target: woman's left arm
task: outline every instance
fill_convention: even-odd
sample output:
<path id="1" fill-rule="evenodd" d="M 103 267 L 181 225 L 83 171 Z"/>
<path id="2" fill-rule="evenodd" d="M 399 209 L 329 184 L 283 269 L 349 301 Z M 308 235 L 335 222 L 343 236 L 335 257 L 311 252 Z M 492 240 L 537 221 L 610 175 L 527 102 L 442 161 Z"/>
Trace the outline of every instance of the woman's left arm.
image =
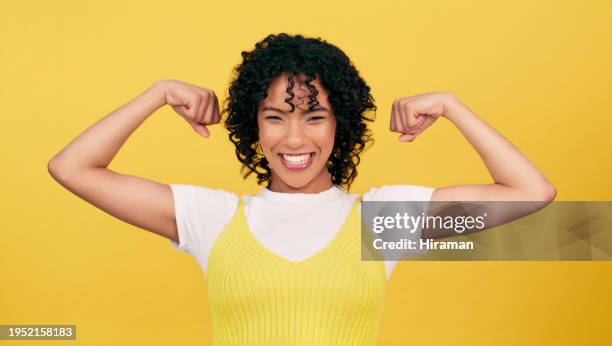
<path id="1" fill-rule="evenodd" d="M 470 184 L 442 187 L 435 190 L 432 196 L 432 201 L 541 201 L 546 203 L 532 204 L 538 208 L 534 210 L 525 210 L 525 216 L 543 207 L 555 198 L 556 190 L 553 185 L 531 161 L 516 147 L 512 143 L 475 114 L 453 94 L 445 92 L 434 92 L 398 99 L 394 102 L 391 119 L 391 131 L 403 133 L 399 139 L 403 141 L 412 141 L 439 117 L 445 118 L 455 125 L 477 152 L 488 170 L 494 182 L 490 184 Z M 499 220 L 503 224 L 519 217 L 513 212 Z"/>

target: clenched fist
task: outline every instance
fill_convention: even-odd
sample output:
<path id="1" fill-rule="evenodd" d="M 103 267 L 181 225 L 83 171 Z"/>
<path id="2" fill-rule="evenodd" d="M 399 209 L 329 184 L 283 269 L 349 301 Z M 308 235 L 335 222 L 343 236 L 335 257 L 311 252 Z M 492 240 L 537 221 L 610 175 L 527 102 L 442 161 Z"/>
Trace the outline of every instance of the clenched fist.
<path id="1" fill-rule="evenodd" d="M 201 87 L 184 82 L 175 80 L 164 80 L 157 82 L 161 89 L 165 103 L 169 105 L 190 124 L 195 131 L 203 137 L 208 138 L 210 134 L 206 126 L 219 123 L 220 119 L 218 100 L 213 90 Z"/>
<path id="2" fill-rule="evenodd" d="M 399 138 L 400 141 L 413 141 L 416 137 L 437 120 L 439 116 L 447 115 L 447 105 L 451 102 L 455 101 L 456 97 L 452 94 L 444 92 L 433 92 L 407 97 L 397 99 L 393 102 L 391 115 L 390 130 L 393 132 L 403 133 Z"/>

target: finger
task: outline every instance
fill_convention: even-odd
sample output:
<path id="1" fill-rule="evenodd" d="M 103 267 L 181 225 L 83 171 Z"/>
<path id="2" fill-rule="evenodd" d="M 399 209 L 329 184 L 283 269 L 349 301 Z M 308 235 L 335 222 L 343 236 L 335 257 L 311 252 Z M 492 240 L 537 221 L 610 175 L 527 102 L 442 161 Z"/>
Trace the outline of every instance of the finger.
<path id="1" fill-rule="evenodd" d="M 397 112 L 397 107 L 395 101 L 392 106 L 392 109 L 390 117 L 390 131 L 395 132 L 397 132 L 397 128 L 395 120 L 395 115 Z"/>
<path id="2" fill-rule="evenodd" d="M 184 105 L 181 105 L 181 108 L 184 112 L 186 116 L 192 119 L 195 119 L 197 114 L 197 108 L 199 104 L 198 100 L 193 98 L 187 98 Z"/>
<path id="3" fill-rule="evenodd" d="M 399 138 L 400 141 L 405 142 L 411 142 L 415 139 L 418 134 L 402 134 Z"/>
<path id="4" fill-rule="evenodd" d="M 401 118 L 402 108 L 401 104 L 398 103 L 397 107 L 396 105 L 396 111 L 394 112 L 393 119 L 395 126 L 394 125 L 395 132 L 401 132 L 403 131 L 403 127 Z"/>
<path id="5" fill-rule="evenodd" d="M 409 129 L 414 129 L 418 127 L 421 124 L 424 117 L 419 115 L 416 111 L 412 111 L 408 113 L 407 120 L 407 125 Z"/>
<path id="6" fill-rule="evenodd" d="M 206 107 L 204 111 L 203 120 L 204 123 L 208 125 L 212 123 L 214 110 L 214 98 L 212 95 L 208 95 L 210 96 L 207 96 Z"/>
<path id="7" fill-rule="evenodd" d="M 405 133 L 409 131 L 410 129 L 408 125 L 407 117 L 409 116 L 409 106 L 406 104 L 404 104 L 399 107 L 400 118 L 399 118 L 401 126 L 401 132 Z"/>
<path id="8" fill-rule="evenodd" d="M 199 133 L 202 137 L 207 138 L 211 135 L 210 134 L 206 126 L 201 124 L 195 124 L 194 129 L 197 133 Z"/>
<path id="9" fill-rule="evenodd" d="M 187 114 L 189 110 L 186 106 L 183 105 L 180 105 L 171 107 L 180 115 L 186 118 L 190 117 Z"/>
<path id="10" fill-rule="evenodd" d="M 402 130 L 401 120 L 400 117 L 401 117 L 399 112 L 397 112 L 393 114 L 394 130 L 396 132 L 401 132 Z"/>
<path id="11" fill-rule="evenodd" d="M 422 132 L 430 126 L 436 121 L 436 118 L 426 118 L 428 119 L 423 119 L 423 120 L 419 126 L 419 133 Z M 423 118 L 425 118 L 424 116 Z"/>
<path id="12" fill-rule="evenodd" d="M 179 108 L 182 112 L 181 116 L 182 115 L 190 119 L 195 119 L 195 115 L 197 103 L 195 103 L 191 101 L 186 105 L 180 105 Z"/>
<path id="13" fill-rule="evenodd" d="M 211 124 L 216 124 L 220 122 L 220 118 L 221 118 L 220 112 L 218 108 L 218 106 L 214 106 L 213 115 L 211 122 Z"/>
<path id="14" fill-rule="evenodd" d="M 220 113 L 219 108 L 218 99 L 216 95 L 214 95 L 213 110 L 213 119 L 211 120 L 211 124 L 214 124 L 219 123 L 220 119 Z"/>
<path id="15" fill-rule="evenodd" d="M 202 136 L 206 138 L 208 138 L 210 134 L 204 124 L 198 123 L 192 119 L 186 116 L 186 120 L 193 129 L 196 132 Z"/>
<path id="16" fill-rule="evenodd" d="M 198 96 L 199 102 L 197 112 L 197 114 L 195 118 L 196 123 L 205 124 L 205 114 L 207 105 L 207 101 L 205 97 L 201 96 Z"/>
<path id="17" fill-rule="evenodd" d="M 211 135 L 210 134 L 208 130 L 204 124 L 195 122 L 194 120 L 188 119 L 188 122 L 195 132 L 206 138 L 207 138 Z"/>

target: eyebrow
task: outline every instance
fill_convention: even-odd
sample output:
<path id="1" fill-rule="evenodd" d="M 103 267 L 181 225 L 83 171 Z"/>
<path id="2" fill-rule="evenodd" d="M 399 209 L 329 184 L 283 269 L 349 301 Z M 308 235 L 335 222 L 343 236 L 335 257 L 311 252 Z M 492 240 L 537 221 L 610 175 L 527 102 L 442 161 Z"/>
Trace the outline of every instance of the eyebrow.
<path id="1" fill-rule="evenodd" d="M 328 109 L 322 106 L 315 106 L 312 110 L 308 109 L 306 110 L 302 110 L 302 114 L 307 114 L 312 112 L 323 111 L 329 111 Z M 266 106 L 262 108 L 261 107 L 261 111 L 275 111 L 284 114 L 289 113 L 278 108 L 270 106 Z"/>

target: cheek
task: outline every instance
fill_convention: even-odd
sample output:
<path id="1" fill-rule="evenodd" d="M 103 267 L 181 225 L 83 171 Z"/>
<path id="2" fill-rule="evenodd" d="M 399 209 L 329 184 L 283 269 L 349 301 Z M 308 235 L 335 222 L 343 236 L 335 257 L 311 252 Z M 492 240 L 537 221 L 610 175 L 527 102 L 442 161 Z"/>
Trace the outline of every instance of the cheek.
<path id="1" fill-rule="evenodd" d="M 324 128 L 319 129 L 321 130 L 317 132 L 317 142 L 322 149 L 326 151 L 331 151 L 334 145 L 335 137 L 335 126 L 328 126 Z"/>
<path id="2" fill-rule="evenodd" d="M 265 125 L 261 126 L 260 124 L 259 129 L 259 141 L 262 148 L 262 149 L 266 150 L 273 146 L 274 146 L 278 139 L 278 133 L 274 131 L 272 131 L 267 127 Z"/>
<path id="3" fill-rule="evenodd" d="M 327 131 L 326 135 L 328 142 L 328 146 L 329 144 L 330 148 L 334 146 L 335 137 L 336 133 L 336 122 L 334 121 L 327 129 Z"/>

